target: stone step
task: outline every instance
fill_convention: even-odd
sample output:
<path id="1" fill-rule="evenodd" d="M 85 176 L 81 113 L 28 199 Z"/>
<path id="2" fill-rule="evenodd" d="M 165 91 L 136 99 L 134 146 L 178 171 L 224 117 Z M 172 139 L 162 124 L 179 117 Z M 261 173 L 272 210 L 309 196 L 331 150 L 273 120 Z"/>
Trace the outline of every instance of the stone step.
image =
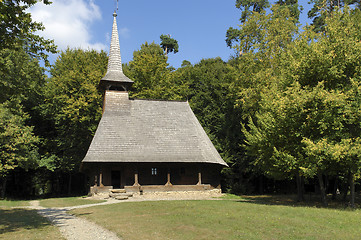
<path id="1" fill-rule="evenodd" d="M 110 192 L 109 195 L 109 196 L 114 198 L 117 197 L 133 197 L 133 193 L 114 193 Z"/>
<path id="2" fill-rule="evenodd" d="M 110 192 L 115 193 L 126 193 L 126 190 L 124 189 L 111 189 Z"/>
<path id="3" fill-rule="evenodd" d="M 128 196 L 115 196 L 114 198 L 117 200 L 127 200 L 128 198 Z"/>

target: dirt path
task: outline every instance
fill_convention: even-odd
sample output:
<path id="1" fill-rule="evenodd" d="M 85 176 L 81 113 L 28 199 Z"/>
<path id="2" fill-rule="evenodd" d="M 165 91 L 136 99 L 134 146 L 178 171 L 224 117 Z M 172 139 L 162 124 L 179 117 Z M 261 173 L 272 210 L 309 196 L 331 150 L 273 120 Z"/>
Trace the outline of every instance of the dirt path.
<path id="1" fill-rule="evenodd" d="M 93 223 L 84 219 L 76 217 L 72 215 L 67 213 L 68 210 L 76 208 L 75 207 L 63 208 L 44 208 L 39 205 L 39 201 L 30 201 L 31 208 L 36 209 L 40 215 L 45 217 L 49 219 L 55 226 L 59 227 L 62 234 L 66 239 L 71 240 L 99 239 L 120 240 L 116 235 L 116 234 Z M 110 204 L 114 203 L 110 201 L 105 203 L 97 204 L 90 204 L 93 205 L 99 205 Z M 90 206 L 82 206 L 77 206 L 77 208 Z"/>

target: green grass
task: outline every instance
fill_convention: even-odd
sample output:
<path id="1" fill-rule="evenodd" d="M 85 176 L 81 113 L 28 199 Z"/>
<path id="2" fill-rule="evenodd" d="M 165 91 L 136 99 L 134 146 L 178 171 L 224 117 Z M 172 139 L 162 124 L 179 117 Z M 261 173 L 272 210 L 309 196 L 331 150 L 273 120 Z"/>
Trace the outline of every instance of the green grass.
<path id="1" fill-rule="evenodd" d="M 68 197 L 64 198 L 52 198 L 40 200 L 40 206 L 49 208 L 56 207 L 67 207 L 81 205 L 97 203 L 105 202 L 105 200 L 95 200 L 85 199 L 81 197 Z"/>
<path id="2" fill-rule="evenodd" d="M 21 209 L 14 209 L 0 208 L 0 239 L 14 240 L 25 239 L 64 239 L 61 235 L 60 231 L 55 227 L 51 225 L 49 221 L 45 218 L 37 214 L 35 210 Z"/>
<path id="3" fill-rule="evenodd" d="M 83 209 L 77 209 L 72 211 L 75 215 L 89 219 L 116 233 L 121 237 L 128 240 L 135 239 L 361 239 L 361 210 L 351 211 L 310 207 L 296 207 L 273 204 L 264 204 L 254 201 L 246 201 L 242 200 L 188 201 L 165 201 L 143 202 L 127 202 L 111 205 L 106 205 Z"/>
<path id="4" fill-rule="evenodd" d="M 29 206 L 29 201 L 23 200 L 0 200 L 0 208 L 11 208 L 18 207 Z"/>

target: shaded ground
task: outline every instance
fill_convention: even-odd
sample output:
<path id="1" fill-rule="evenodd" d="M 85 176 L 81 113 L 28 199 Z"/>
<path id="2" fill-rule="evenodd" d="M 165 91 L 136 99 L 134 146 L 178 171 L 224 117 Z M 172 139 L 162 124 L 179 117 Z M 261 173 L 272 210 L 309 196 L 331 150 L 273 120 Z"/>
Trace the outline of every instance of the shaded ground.
<path id="1" fill-rule="evenodd" d="M 37 209 L 38 214 L 49 219 L 55 227 L 59 227 L 60 231 L 65 238 L 69 240 L 97 239 L 118 240 L 120 239 L 115 234 L 106 229 L 95 224 L 94 223 L 84 219 L 78 218 L 66 212 L 70 209 L 85 207 L 88 207 L 88 205 L 84 205 L 65 208 L 44 208 L 39 205 L 39 201 L 31 201 L 30 203 L 33 208 Z M 98 204 L 90 204 L 91 207 Z M 112 202 L 105 203 L 102 204 L 111 204 Z"/>
<path id="2" fill-rule="evenodd" d="M 249 196 L 251 195 L 233 196 L 228 196 L 227 199 L 232 200 L 236 200 L 249 203 L 269 205 L 280 205 L 298 207 L 311 207 L 324 208 L 324 207 L 321 201 L 321 197 L 319 195 L 311 194 L 306 194 L 304 197 L 304 201 L 297 201 L 297 195 L 257 195 Z M 333 209 L 345 209 L 349 208 L 349 201 L 343 201 L 342 196 L 338 196 L 335 200 L 332 200 L 332 196 L 328 194 L 327 198 L 328 202 L 328 207 L 326 208 Z M 360 202 L 361 202 L 361 198 L 360 194 L 356 194 L 356 200 L 355 209 L 359 209 L 361 207 Z"/>
<path id="3" fill-rule="evenodd" d="M 61 239 L 59 231 L 46 219 L 38 215 L 36 210 L 24 209 L 0 209 L 0 239 Z"/>

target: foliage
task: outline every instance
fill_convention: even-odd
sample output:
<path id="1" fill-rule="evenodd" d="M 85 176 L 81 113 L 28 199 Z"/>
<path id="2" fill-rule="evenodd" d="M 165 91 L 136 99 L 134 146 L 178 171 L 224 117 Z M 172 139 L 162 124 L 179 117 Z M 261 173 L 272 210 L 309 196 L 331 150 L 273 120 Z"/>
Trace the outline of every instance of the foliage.
<path id="1" fill-rule="evenodd" d="M 257 0 L 253 1 L 245 0 L 236 0 L 236 8 L 239 8 L 242 12 L 240 20 L 242 24 L 243 23 L 246 22 L 250 16 L 254 13 L 259 13 L 265 10 L 270 6 L 268 0 Z"/>
<path id="2" fill-rule="evenodd" d="M 301 11 L 302 13 L 303 7 L 298 4 L 298 0 L 279 0 L 274 3 L 280 5 L 282 7 L 287 7 L 289 10 L 291 14 L 291 16 L 294 20 L 298 22 Z"/>
<path id="3" fill-rule="evenodd" d="M 295 23 L 295 19 L 293 18 L 289 9 L 278 5 L 273 5 L 271 9 L 272 13 L 268 14 L 264 11 L 260 12 L 255 12 L 251 15 L 240 26 L 239 24 L 240 29 L 229 29 L 227 32 L 227 37 L 226 41 L 228 46 L 232 46 L 242 55 L 247 53 L 260 51 L 263 53 L 268 50 L 272 51 L 276 51 L 285 47 L 288 43 L 292 41 L 294 35 L 297 30 Z M 268 56 L 269 59 L 274 59 L 274 56 Z M 234 41 L 238 44 L 233 45 Z"/>
<path id="4" fill-rule="evenodd" d="M 243 130 L 246 135 L 249 154 L 253 155 L 256 159 L 254 163 L 262 168 L 265 173 L 276 178 L 292 177 L 292 175 L 310 177 L 318 176 L 321 190 L 323 190 L 322 175 L 359 175 L 360 166 L 359 155 L 360 116 L 359 109 L 361 102 L 359 97 L 360 77 L 360 58 L 359 53 L 361 49 L 360 40 L 360 11 L 352 11 L 345 7 L 344 12 L 335 12 L 333 17 L 326 18 L 326 34 L 316 34 L 308 28 L 294 41 L 278 55 L 277 65 L 273 65 L 271 75 L 277 76 L 277 81 L 273 81 L 264 87 L 260 94 L 258 110 L 248 126 Z"/>
<path id="5" fill-rule="evenodd" d="M 31 112 L 33 118 L 34 109 L 42 100 L 43 89 L 46 81 L 45 78 L 44 69 L 39 66 L 38 60 L 31 57 L 21 49 L 17 51 L 8 49 L 2 49 L 0 52 L 0 90 L 2 94 L 0 97 L 0 104 L 11 98 L 20 100 L 22 105 L 24 105 L 27 112 Z"/>
<path id="6" fill-rule="evenodd" d="M 232 88 L 232 84 L 236 76 L 234 68 L 219 58 L 213 59 L 203 59 L 197 64 L 178 70 L 182 72 L 182 78 L 187 80 L 189 86 L 188 97 L 191 107 L 201 124 L 205 129 L 213 143 L 226 161 L 230 162 L 238 157 L 240 151 L 238 144 L 240 141 L 239 128 L 240 114 L 234 108 L 236 96 L 235 92 Z"/>
<path id="7" fill-rule="evenodd" d="M 311 0 L 310 3 L 313 3 L 313 7 L 309 10 L 308 15 L 308 17 L 312 19 L 312 25 L 314 26 L 314 30 L 317 32 L 321 32 L 325 30 L 325 21 L 326 17 L 330 17 L 334 11 L 337 11 L 347 5 L 351 5 L 356 4 L 356 7 L 360 8 L 361 6 L 361 2 L 358 0 Z"/>
<path id="8" fill-rule="evenodd" d="M 179 49 L 178 41 L 173 38 L 170 37 L 170 35 L 163 35 L 163 33 L 160 37 L 161 41 L 160 45 L 164 51 L 166 56 L 171 52 L 177 53 Z"/>
<path id="9" fill-rule="evenodd" d="M 57 169 L 68 171 L 78 170 L 80 162 L 85 155 L 96 129 L 97 124 L 101 117 L 102 95 L 98 87 L 99 80 L 104 76 L 106 70 L 107 60 L 107 56 L 105 52 L 98 52 L 94 50 L 68 49 L 62 52 L 50 70 L 51 76 L 45 90 L 45 102 L 41 107 L 43 112 L 43 116 L 47 119 L 49 127 L 46 135 L 44 144 L 46 149 L 42 163 L 47 168 L 52 170 Z"/>
<path id="10" fill-rule="evenodd" d="M 31 14 L 26 11 L 39 1 L 35 0 L 4 0 L 0 2 L 0 50 L 7 49 L 17 50 L 24 49 L 30 55 L 34 57 L 41 57 L 48 64 L 46 52 L 56 53 L 56 47 L 53 42 L 53 40 L 48 40 L 35 34 L 36 32 L 45 29 L 41 23 L 35 22 L 31 19 Z M 43 4 L 50 4 L 50 1 L 44 0 Z"/>
<path id="11" fill-rule="evenodd" d="M 149 44 L 147 42 L 142 44 L 141 49 L 133 53 L 133 59 L 124 69 L 125 74 L 134 81 L 133 89 L 131 92 L 131 97 L 139 98 L 160 99 L 175 100 L 184 99 L 185 93 L 187 87 L 182 79 L 175 77 L 175 73 L 172 72 L 172 68 L 168 67 L 167 58 L 164 54 L 162 48 L 157 44 L 153 43 Z"/>
<path id="12" fill-rule="evenodd" d="M 0 166 L 1 198 L 5 197 L 7 186 L 7 180 L 8 176 L 15 168 L 19 167 L 26 170 L 37 167 L 38 163 L 37 162 L 39 158 L 37 146 L 39 139 L 33 134 L 33 127 L 26 125 L 26 121 L 29 119 L 29 115 L 24 112 L 19 100 L 13 99 L 0 104 Z"/>
<path id="13" fill-rule="evenodd" d="M 10 171 L 17 167 L 21 167 L 27 169 L 36 166 L 36 162 L 38 158 L 37 147 L 36 145 L 39 140 L 33 133 L 33 127 L 27 126 L 25 121 L 30 117 L 25 113 L 24 113 L 18 100 L 11 101 L 7 101 L 1 104 L 0 105 L 0 177 L 4 179 Z"/>

